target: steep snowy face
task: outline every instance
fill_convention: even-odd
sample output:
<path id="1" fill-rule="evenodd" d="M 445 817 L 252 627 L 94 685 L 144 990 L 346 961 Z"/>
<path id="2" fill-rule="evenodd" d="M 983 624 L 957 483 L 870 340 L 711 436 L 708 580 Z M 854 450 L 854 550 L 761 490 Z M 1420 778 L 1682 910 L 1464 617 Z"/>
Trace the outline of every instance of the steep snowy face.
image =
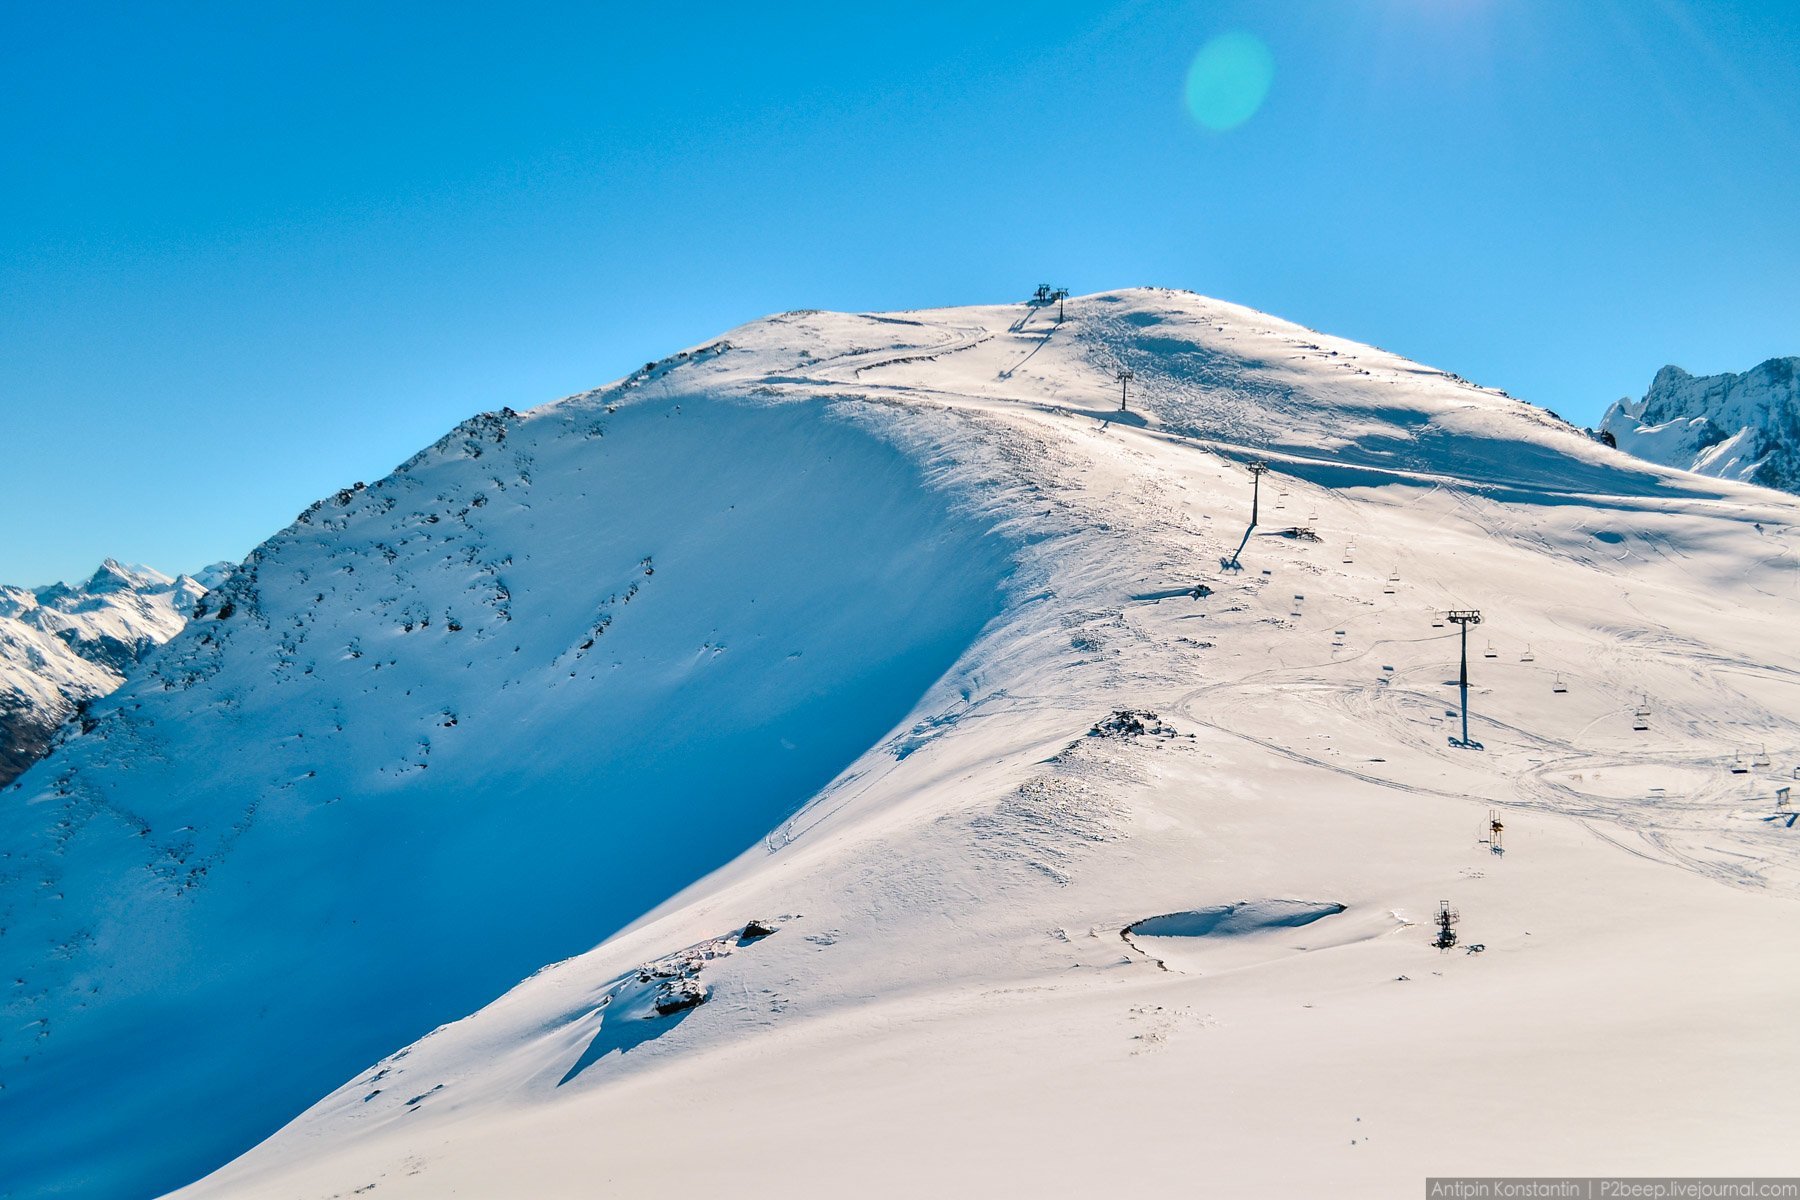
<path id="1" fill-rule="evenodd" d="M 59 583 L 33 590 L 0 585 L 0 788 L 8 784 L 48 750 L 52 736 L 80 704 L 113 691 L 133 664 L 181 630 L 207 586 L 189 575 L 170 577 L 146 568 L 129 568 L 109 558 L 87 581 L 74 585 Z"/>
<path id="2" fill-rule="evenodd" d="M 1621 399 L 1612 405 L 1601 424 L 1602 431 L 1612 436 L 1618 448 L 1643 459 L 1715 477 L 1745 481 L 1792 492 L 1800 492 L 1800 357 L 1773 358 L 1744 373 L 1696 377 L 1671 364 L 1658 372 L 1642 400 Z"/>
<path id="3" fill-rule="evenodd" d="M 196 604 L 197 618 L 122 689 L 89 709 L 82 733 L 24 777 L 0 810 L 0 952 L 8 985 L 0 1034 L 0 1181 L 18 1194 L 148 1195 L 180 1183 L 250 1145 L 370 1059 L 466 1011 L 546 962 L 583 948 L 744 849 L 900 720 L 997 610 L 1007 549 L 930 482 L 934 469 L 822 401 L 772 407 L 676 393 L 686 354 L 657 377 L 529 414 L 476 417 L 378 484 L 348 488 L 310 509 Z"/>

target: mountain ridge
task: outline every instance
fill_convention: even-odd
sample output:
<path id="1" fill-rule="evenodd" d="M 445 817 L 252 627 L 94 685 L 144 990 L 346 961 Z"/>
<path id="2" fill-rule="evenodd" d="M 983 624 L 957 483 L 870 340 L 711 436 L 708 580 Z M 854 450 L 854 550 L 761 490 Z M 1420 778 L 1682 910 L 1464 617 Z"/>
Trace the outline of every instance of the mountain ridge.
<path id="1" fill-rule="evenodd" d="M 1800 357 L 1772 357 L 1745 372 L 1695 376 L 1675 364 L 1660 368 L 1643 398 L 1617 400 L 1606 412 L 1599 429 L 1620 449 L 1644 459 L 1714 477 L 1737 479 L 1789 492 L 1800 492 Z"/>
<path id="2" fill-rule="evenodd" d="M 1754 733 L 1785 764 L 1800 744 L 1780 679 L 1800 666 L 1760 636 L 1796 507 L 1780 495 L 1620 457 L 1534 407 L 1398 357 L 1192 294 L 1136 288 L 1043 305 L 766 317 L 563 402 L 473 417 L 382 481 L 328 496 L 250 556 L 191 626 L 18 789 L 0 864 L 0 949 L 15 986 L 0 1039 L 0 1103 L 20 1137 L 0 1154 L 0 1180 L 87 1197 L 144 1195 L 219 1168 L 185 1195 L 287 1196 L 355 1191 L 577 1194 L 596 1179 L 650 1187 L 680 1157 L 693 1181 L 758 1196 L 829 1181 L 880 1153 L 894 1190 L 974 1184 L 1072 1193 L 1117 1176 L 1116 1155 L 1054 1152 L 1076 1120 L 1098 1146 L 1201 1135 L 1223 1187 L 1270 1166 L 1296 1189 L 1330 1178 L 1370 1196 L 1415 1183 L 1423 1149 L 1553 1139 L 1560 1116 L 1520 1099 L 1578 1048 L 1620 1056 L 1619 1010 L 1636 1038 L 1744 989 L 1737 939 L 1770 938 L 1800 878 L 1792 847 L 1728 796 L 1718 754 Z M 1326 912 L 1316 953 L 1253 926 L 1228 956 L 1200 946 L 1197 975 L 1143 958 L 1123 932 L 1145 918 L 1213 910 Z M 1658 1065 L 1695 1108 L 1660 1117 L 1629 1069 L 1596 1092 L 1619 1114 L 1587 1132 L 1630 1164 L 1675 1120 L 1716 1120 L 1718 1092 L 1685 1051 Z M 1485 607 L 1493 653 L 1475 662 L 1478 749 L 1454 744 L 1454 639 L 1443 610 Z M 1279 1046 L 1338 1081 L 1431 1080 L 1420 1103 L 1494 1095 L 1479 1128 L 1446 1125 L 1385 1084 L 1317 1088 L 1268 1073 Z M 1440 957 L 1426 935 L 1439 897 L 1459 896 L 1487 956 Z M 1433 1050 L 1472 1026 L 1520 1038 L 1516 1067 Z M 1608 1026 L 1539 1001 L 1607 979 Z M 1376 1148 L 1346 1160 L 1351 1094 L 1381 1130 Z M 1752 1001 L 1719 1028 L 1734 1054 L 1773 1013 Z M 1706 970 L 1659 992 L 1671 937 Z M 1500 804 L 1513 839 L 1504 859 L 1471 835 Z M 1193 1177 L 1184 1155 L 1150 1155 L 1140 1168 L 1161 1185 Z M 1771 1144 L 1755 1116 L 1712 1140 L 1733 1149 Z M 893 1162 L 895 1127 L 940 1151 Z M 1655 701 L 1660 735 L 1648 748 L 1629 714 Z M 1264 459 L 1259 524 L 1248 523 L 1253 460 Z M 1677 804 L 1642 800 L 1650 779 L 1682 789 Z M 788 1154 L 789 1129 L 825 1152 Z"/>
<path id="3" fill-rule="evenodd" d="M 86 703 L 115 689 L 138 661 L 178 632 L 209 584 L 191 575 L 168 576 L 147 567 L 128 567 L 108 557 L 90 577 L 77 585 L 60 582 L 33 589 L 0 584 L 0 789 L 10 783 L 32 763 L 47 753 L 57 729 Z M 215 580 L 224 563 L 200 573 Z"/>

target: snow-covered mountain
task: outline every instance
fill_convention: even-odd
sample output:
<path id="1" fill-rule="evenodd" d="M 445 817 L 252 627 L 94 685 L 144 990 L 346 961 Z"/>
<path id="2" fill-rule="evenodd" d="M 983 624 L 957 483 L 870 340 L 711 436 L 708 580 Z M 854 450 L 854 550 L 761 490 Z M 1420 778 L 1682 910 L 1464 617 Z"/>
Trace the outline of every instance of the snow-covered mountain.
<path id="1" fill-rule="evenodd" d="M 1395 1195 L 1432 1173 L 1786 1173 L 1796 1168 L 1779 1103 L 1800 1057 L 1786 1017 L 1800 968 L 1780 954 L 1800 897 L 1800 834 L 1775 792 L 1800 758 L 1800 649 L 1767 634 L 1793 615 L 1795 500 L 1618 456 L 1543 411 L 1393 355 L 1190 294 L 1138 288 L 1041 305 L 768 317 L 580 397 L 474 418 L 379 482 L 329 496 L 252 554 L 190 624 L 0 805 L 1 1189 L 17 1195 L 147 1196 L 201 1177 L 183 1196 L 581 1196 L 678 1189 L 746 1196 L 969 1194 L 1304 1194 Z M 1459 742 L 1455 608 L 1483 610 L 1470 639 L 1474 747 Z M 1455 950 L 1434 947 L 1439 901 L 1461 910 Z M 1252 525 L 1250 459 L 1269 465 Z"/>
<path id="2" fill-rule="evenodd" d="M 85 583 L 59 583 L 36 589 L 0 585 L 0 786 L 6 785 L 47 751 L 53 734 L 81 704 L 116 689 L 129 667 L 180 630 L 206 587 L 204 581 L 185 575 L 171 577 L 145 567 L 128 567 L 108 558 Z"/>
<path id="3" fill-rule="evenodd" d="M 1599 427 L 1620 449 L 1647 460 L 1719 478 L 1741 480 L 1792 492 L 1800 492 L 1800 356 L 1771 359 L 1744 373 L 1696 377 L 1674 365 L 1660 369 L 1642 400 L 1621 399 L 1611 406 Z"/>

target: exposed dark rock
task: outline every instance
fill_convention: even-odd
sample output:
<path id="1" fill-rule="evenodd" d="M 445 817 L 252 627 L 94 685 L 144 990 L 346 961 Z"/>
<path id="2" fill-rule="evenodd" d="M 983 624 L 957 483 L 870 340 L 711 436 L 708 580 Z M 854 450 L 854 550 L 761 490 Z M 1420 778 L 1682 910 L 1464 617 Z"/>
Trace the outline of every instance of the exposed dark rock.
<path id="1" fill-rule="evenodd" d="M 1158 714 L 1148 710 L 1116 710 L 1113 714 L 1095 725 L 1089 732 L 1089 737 L 1133 739 L 1144 736 L 1175 737 L 1177 731 L 1163 723 Z"/>
<path id="2" fill-rule="evenodd" d="M 683 978 L 663 984 L 652 1006 L 658 1015 L 665 1016 L 699 1006 L 709 998 L 709 993 L 705 987 L 693 979 Z"/>

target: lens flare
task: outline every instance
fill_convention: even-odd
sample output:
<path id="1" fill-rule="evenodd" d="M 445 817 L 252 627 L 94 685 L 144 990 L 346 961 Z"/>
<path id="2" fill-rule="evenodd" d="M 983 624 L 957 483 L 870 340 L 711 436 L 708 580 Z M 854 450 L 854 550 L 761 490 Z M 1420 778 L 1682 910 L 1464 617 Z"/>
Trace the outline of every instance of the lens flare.
<path id="1" fill-rule="evenodd" d="M 1200 49 L 1188 71 L 1185 88 L 1185 103 L 1190 114 L 1202 127 L 1223 133 L 1241 126 L 1257 112 L 1266 98 L 1274 76 L 1273 54 L 1261 40 L 1248 32 L 1232 32 L 1213 37 Z"/>

